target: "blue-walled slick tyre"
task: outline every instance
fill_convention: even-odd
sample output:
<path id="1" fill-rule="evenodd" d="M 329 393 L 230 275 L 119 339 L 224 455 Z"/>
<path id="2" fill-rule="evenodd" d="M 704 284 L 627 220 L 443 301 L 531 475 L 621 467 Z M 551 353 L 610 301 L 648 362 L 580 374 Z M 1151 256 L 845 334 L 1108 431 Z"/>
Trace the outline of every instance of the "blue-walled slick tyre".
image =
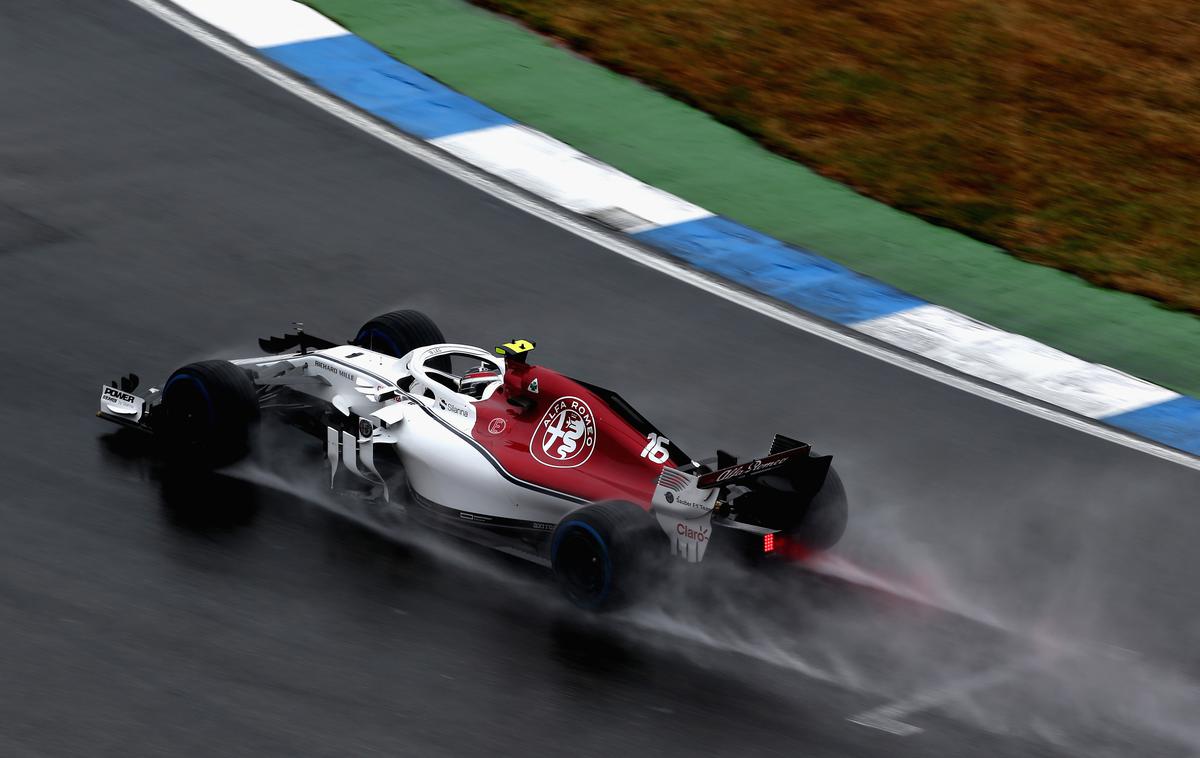
<path id="1" fill-rule="evenodd" d="M 352 344 L 398 358 L 417 348 L 446 342 L 443 333 L 433 320 L 422 312 L 414 310 L 400 310 L 383 314 L 368 321 L 360 328 Z M 451 370 L 450 359 L 438 357 L 429 363 L 431 367 L 447 372 Z"/>
<path id="2" fill-rule="evenodd" d="M 614 500 L 594 503 L 581 507 L 564 518 L 555 529 L 551 543 L 551 563 L 556 578 L 566 596 L 577 606 L 592 611 L 612 610 L 637 600 L 651 585 L 668 552 L 668 541 L 654 517 L 641 507 L 627 501 Z"/>
<path id="3" fill-rule="evenodd" d="M 419 347 L 446 342 L 442 332 L 432 319 L 424 313 L 414 310 L 401 310 L 384 314 L 371 319 L 362 326 L 352 341 L 355 345 L 398 358 Z"/>
<path id="4" fill-rule="evenodd" d="M 162 401 L 155 415 L 155 433 L 161 436 L 169 460 L 172 464 L 197 468 L 212 468 L 236 462 L 248 453 L 254 431 L 260 419 L 260 411 L 255 386 L 244 370 L 227 361 L 213 360 L 189 364 L 175 371 L 164 385 Z"/>

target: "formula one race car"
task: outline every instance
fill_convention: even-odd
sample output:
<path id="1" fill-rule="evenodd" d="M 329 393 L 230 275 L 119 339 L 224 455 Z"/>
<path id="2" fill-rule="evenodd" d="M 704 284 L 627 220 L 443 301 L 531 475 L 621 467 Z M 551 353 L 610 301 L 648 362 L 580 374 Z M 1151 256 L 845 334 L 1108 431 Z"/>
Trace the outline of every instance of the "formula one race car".
<path id="1" fill-rule="evenodd" d="M 133 394 L 139 380 L 133 374 L 102 388 L 99 417 L 153 434 L 168 465 L 211 468 L 233 463 L 248 452 L 257 424 L 268 414 L 323 440 L 331 485 L 346 479 L 370 488 L 418 520 L 550 565 L 567 596 L 580 607 L 599 610 L 630 600 L 664 555 L 698 563 L 709 550 L 756 555 L 826 549 L 841 537 L 847 518 L 846 494 L 828 456 L 816 456 L 807 444 L 776 434 L 767 456 L 743 462 L 720 450 L 711 462 L 695 462 L 616 393 L 528 363 L 534 342 L 517 339 L 490 350 L 446 342 L 437 326 L 420 311 L 397 311 L 369 320 L 349 344 L 336 344 L 302 332 L 258 341 L 267 357 L 196 362 L 180 368 L 145 398 Z"/>

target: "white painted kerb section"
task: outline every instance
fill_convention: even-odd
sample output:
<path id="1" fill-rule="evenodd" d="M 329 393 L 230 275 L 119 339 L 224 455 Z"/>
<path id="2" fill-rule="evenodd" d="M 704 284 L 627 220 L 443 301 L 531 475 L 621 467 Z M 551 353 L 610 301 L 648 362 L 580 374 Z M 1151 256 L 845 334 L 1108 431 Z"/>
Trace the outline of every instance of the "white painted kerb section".
<path id="1" fill-rule="evenodd" d="M 175 4 L 193 15 L 226 32 L 252 47 L 261 48 L 350 34 L 347 30 L 307 6 L 288 0 L 173 0 Z"/>
<path id="2" fill-rule="evenodd" d="M 490 127 L 431 140 L 434 144 L 468 163 L 492 174 L 500 176 L 525 190 L 578 213 L 594 217 L 604 217 L 619 208 L 626 223 L 609 223 L 630 233 L 711 216 L 711 212 L 644 183 L 573 148 L 536 130 L 515 124 Z"/>
<path id="3" fill-rule="evenodd" d="M 1175 399 L 1178 394 L 1102 365 L 1092 364 L 1025 337 L 1009 333 L 937 305 L 926 305 L 855 324 L 853 328 L 887 343 L 963 372 L 1090 418 L 1104 418 Z"/>

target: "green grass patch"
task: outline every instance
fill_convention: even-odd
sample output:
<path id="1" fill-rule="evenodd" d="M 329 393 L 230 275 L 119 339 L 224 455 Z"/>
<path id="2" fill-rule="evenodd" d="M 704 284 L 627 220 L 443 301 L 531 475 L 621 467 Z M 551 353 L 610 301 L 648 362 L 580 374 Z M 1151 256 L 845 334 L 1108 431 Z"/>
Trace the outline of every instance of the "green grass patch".
<path id="1" fill-rule="evenodd" d="M 704 0 L 475 0 L 478 4 L 510 15 L 621 73 L 633 76 L 749 135 L 768 148 L 876 199 L 1002 247 L 1020 258 L 1072 272 L 1096 284 L 1148 296 L 1174 308 L 1200 313 L 1200 5 L 1192 0 L 1147 0 L 1134 4 L 1099 4 L 1085 0 L 1043 0 L 1019 4 L 974 0 Z"/>

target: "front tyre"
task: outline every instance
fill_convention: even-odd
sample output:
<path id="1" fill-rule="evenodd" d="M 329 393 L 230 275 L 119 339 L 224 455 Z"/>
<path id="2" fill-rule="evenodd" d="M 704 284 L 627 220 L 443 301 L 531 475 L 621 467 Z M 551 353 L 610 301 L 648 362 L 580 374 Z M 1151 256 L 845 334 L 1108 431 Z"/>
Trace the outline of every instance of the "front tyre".
<path id="1" fill-rule="evenodd" d="M 565 517 L 555 529 L 551 543 L 551 562 L 555 576 L 564 593 L 576 606 L 593 611 L 610 610 L 633 602 L 651 584 L 668 551 L 668 542 L 657 522 L 646 510 L 630 502 L 613 500 L 594 503 L 580 508 Z"/>
<path id="2" fill-rule="evenodd" d="M 412 310 L 401 310 L 380 315 L 366 322 L 360 329 L 352 342 L 358 346 L 398 358 L 402 357 L 414 349 L 446 342 L 442 332 L 432 319 L 420 311 Z"/>
<path id="3" fill-rule="evenodd" d="M 227 361 L 213 360 L 188 364 L 173 373 L 163 387 L 162 400 L 154 415 L 154 430 L 162 439 L 171 463 L 197 468 L 212 468 L 236 462 L 248 453 L 253 432 L 261 418 L 255 386 L 244 370 Z"/>

